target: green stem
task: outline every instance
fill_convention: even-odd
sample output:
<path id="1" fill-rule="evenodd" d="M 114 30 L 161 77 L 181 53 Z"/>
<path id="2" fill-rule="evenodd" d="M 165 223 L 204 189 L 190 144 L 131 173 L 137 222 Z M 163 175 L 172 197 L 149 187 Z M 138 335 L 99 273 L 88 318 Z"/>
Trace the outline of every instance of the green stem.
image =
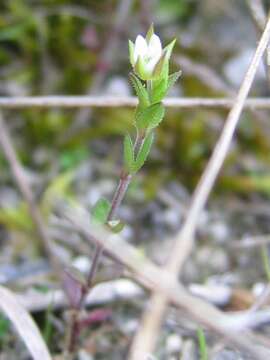
<path id="1" fill-rule="evenodd" d="M 87 295 L 92 286 L 92 283 L 96 273 L 104 250 L 101 245 L 97 245 L 94 255 L 92 263 L 87 278 L 87 284 L 81 296 L 79 308 L 74 311 L 72 315 L 70 324 L 69 335 L 67 339 L 67 343 L 66 348 L 69 354 L 73 354 L 75 352 L 79 334 L 79 316 L 83 308 L 85 301 Z M 106 220 L 107 223 L 113 219 L 126 193 L 133 175 L 122 173 L 112 201 L 111 208 Z"/>

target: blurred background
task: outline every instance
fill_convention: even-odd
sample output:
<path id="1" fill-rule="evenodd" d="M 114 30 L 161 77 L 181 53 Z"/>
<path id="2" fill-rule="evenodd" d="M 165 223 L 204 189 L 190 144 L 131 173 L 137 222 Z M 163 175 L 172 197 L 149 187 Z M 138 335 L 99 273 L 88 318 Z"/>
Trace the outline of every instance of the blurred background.
<path id="1" fill-rule="evenodd" d="M 213 0 L 125 0 L 83 1 L 51 0 L 43 1 L 0 0 L 0 96 L 73 95 L 111 95 L 120 97 L 134 95 L 128 77 L 131 70 L 128 57 L 128 39 L 134 40 L 139 33 L 144 34 L 152 22 L 164 45 L 176 37 L 177 41 L 172 60 L 171 71 L 182 70 L 182 76 L 168 95 L 174 97 L 234 97 L 240 85 L 257 43 L 261 30 L 252 9 L 253 1 Z M 5 110 L 4 114 L 18 156 L 24 167 L 43 216 L 49 223 L 56 197 L 78 203 L 90 209 L 101 195 L 111 199 L 121 167 L 122 136 L 132 125 L 134 110 L 130 108 L 64 109 L 60 108 Z M 270 134 L 269 111 L 254 110 L 243 113 L 239 128 L 207 209 L 201 217 L 198 236 L 200 241 L 184 271 L 184 280 L 189 283 L 211 281 L 250 289 L 266 278 L 257 246 L 237 252 L 233 246 L 237 240 L 270 232 L 269 218 L 270 172 Z M 168 108 L 164 121 L 157 131 L 154 147 L 146 164 L 134 181 L 120 211 L 120 216 L 126 223 L 123 236 L 148 254 L 159 263 L 163 263 L 173 243 L 169 238 L 179 230 L 193 190 L 204 168 L 223 126 L 228 110 L 215 108 L 194 109 Z M 46 268 L 26 205 L 13 181 L 8 164 L 0 150 L 0 281 L 14 286 L 24 270 L 28 274 Z M 71 246 L 62 233 L 52 234 L 59 243 L 60 255 L 67 262 L 82 258 L 81 250 Z M 251 93 L 254 97 L 269 96 L 269 87 L 264 64 L 260 65 Z M 119 348 L 125 351 L 127 345 L 121 329 L 119 333 Z M 0 340 L 7 336 L 4 318 L 0 324 Z M 112 346 L 110 337 L 104 348 L 96 345 L 101 353 Z M 1 341 L 6 347 L 15 339 Z M 264 1 L 266 14 L 270 2 Z M 141 308 L 136 304 L 133 309 L 135 313 Z M 122 307 L 120 316 L 127 316 Z M 116 349 L 116 359 L 120 352 Z"/>

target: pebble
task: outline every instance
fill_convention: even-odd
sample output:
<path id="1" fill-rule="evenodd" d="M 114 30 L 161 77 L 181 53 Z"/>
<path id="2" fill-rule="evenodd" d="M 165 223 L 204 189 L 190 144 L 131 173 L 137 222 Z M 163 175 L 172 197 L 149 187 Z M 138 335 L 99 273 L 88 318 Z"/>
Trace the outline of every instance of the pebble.
<path id="1" fill-rule="evenodd" d="M 223 249 L 214 248 L 209 246 L 202 246 L 197 252 L 196 256 L 197 266 L 201 268 L 203 268 L 207 266 L 207 268 L 216 273 L 219 272 L 225 272 L 229 270 L 230 266 L 228 255 L 226 253 Z"/>
<path id="2" fill-rule="evenodd" d="M 253 285 L 252 289 L 252 293 L 257 297 L 260 297 L 263 293 L 266 287 L 266 284 L 261 282 L 257 282 L 257 283 Z"/>
<path id="3" fill-rule="evenodd" d="M 254 49 L 252 48 L 248 48 L 250 49 L 245 49 L 240 52 L 234 57 L 229 60 L 225 65 L 224 68 L 224 72 L 227 78 L 235 87 L 239 87 L 243 80 L 246 70 L 248 67 L 254 53 Z M 260 79 L 264 78 L 265 76 L 263 64 L 261 63 L 258 69 L 258 71 L 256 77 Z"/>
<path id="4" fill-rule="evenodd" d="M 197 360 L 196 352 L 196 348 L 194 342 L 191 340 L 187 340 L 183 343 L 182 350 L 182 356 L 179 358 L 182 360 Z"/>
<path id="5" fill-rule="evenodd" d="M 94 360 L 93 356 L 84 350 L 80 350 L 78 354 L 78 360 Z"/>
<path id="6" fill-rule="evenodd" d="M 245 360 L 242 356 L 235 352 L 230 350 L 225 349 L 216 354 L 214 356 L 212 359 L 213 360 Z M 245 358 L 247 360 L 249 359 L 247 358 Z"/>
<path id="7" fill-rule="evenodd" d="M 88 257 L 82 256 L 78 256 L 73 260 L 72 265 L 82 272 L 85 273 L 87 273 L 89 271 L 90 267 L 90 262 Z"/>
<path id="8" fill-rule="evenodd" d="M 183 342 L 182 337 L 177 334 L 173 334 L 169 335 L 166 341 L 166 350 L 169 355 L 174 354 L 180 352 Z"/>
<path id="9" fill-rule="evenodd" d="M 229 237 L 230 236 L 228 227 L 224 222 L 220 221 L 215 221 L 215 223 L 211 224 L 208 228 L 208 234 L 218 243 L 223 243 L 227 241 Z"/>

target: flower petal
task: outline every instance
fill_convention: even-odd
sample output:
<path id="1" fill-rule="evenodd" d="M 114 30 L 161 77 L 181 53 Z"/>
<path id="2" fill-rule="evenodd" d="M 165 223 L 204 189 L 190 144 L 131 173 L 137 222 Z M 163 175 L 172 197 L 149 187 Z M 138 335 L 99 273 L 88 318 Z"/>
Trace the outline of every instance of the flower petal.
<path id="1" fill-rule="evenodd" d="M 134 57 L 134 62 L 136 63 L 137 60 L 140 55 L 142 58 L 146 56 L 144 55 L 147 55 L 148 49 L 147 43 L 145 39 L 140 35 L 138 35 L 135 42 Z"/>
<path id="2" fill-rule="evenodd" d="M 160 39 L 156 34 L 153 34 L 150 39 L 148 47 L 148 55 L 150 58 L 155 57 L 160 57 L 162 53 L 162 47 Z"/>
<path id="3" fill-rule="evenodd" d="M 145 64 L 145 69 L 147 74 L 152 75 L 154 71 L 156 64 L 159 62 L 160 58 L 159 56 L 156 56 L 152 58 Z"/>

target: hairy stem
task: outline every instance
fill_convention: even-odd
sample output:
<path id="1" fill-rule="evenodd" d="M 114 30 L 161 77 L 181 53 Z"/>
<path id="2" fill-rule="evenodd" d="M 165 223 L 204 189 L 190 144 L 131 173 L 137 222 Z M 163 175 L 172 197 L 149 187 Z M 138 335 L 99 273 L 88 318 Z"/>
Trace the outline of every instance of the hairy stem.
<path id="1" fill-rule="evenodd" d="M 104 249 L 102 245 L 97 245 L 94 255 L 92 263 L 87 278 L 87 284 L 82 294 L 80 303 L 78 308 L 72 314 L 70 321 L 70 325 L 69 334 L 67 340 L 67 344 L 66 348 L 69 355 L 75 352 L 76 346 L 79 334 L 79 325 L 78 327 L 79 317 L 82 309 L 87 295 L 92 286 L 92 283 L 98 268 L 99 263 Z M 126 193 L 133 175 L 122 172 L 120 179 L 112 200 L 111 208 L 107 217 L 106 221 L 107 223 L 113 220 Z"/>

